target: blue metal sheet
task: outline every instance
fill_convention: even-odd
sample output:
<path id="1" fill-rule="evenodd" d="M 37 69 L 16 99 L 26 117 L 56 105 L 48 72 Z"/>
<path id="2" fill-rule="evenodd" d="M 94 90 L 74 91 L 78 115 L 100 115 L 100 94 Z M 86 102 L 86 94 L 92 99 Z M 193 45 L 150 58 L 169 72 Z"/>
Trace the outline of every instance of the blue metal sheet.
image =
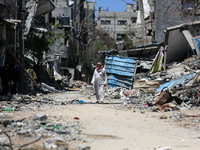
<path id="1" fill-rule="evenodd" d="M 127 70 L 126 71 L 124 70 L 108 69 L 106 69 L 106 72 L 112 74 L 116 74 L 126 76 L 133 77 L 134 71 L 130 72 L 126 72 Z"/>
<path id="2" fill-rule="evenodd" d="M 200 52 L 200 38 L 197 38 L 196 41 L 199 52 Z"/>
<path id="3" fill-rule="evenodd" d="M 134 72 L 136 63 L 136 58 L 124 57 L 113 55 L 109 55 L 105 57 L 107 58 L 105 60 L 106 68 L 106 72 L 110 74 L 115 74 L 124 76 L 128 76 L 133 77 Z"/>
<path id="4" fill-rule="evenodd" d="M 111 87 L 115 87 L 119 86 L 120 87 L 124 87 L 128 89 L 131 89 L 132 85 L 135 68 L 136 62 L 136 58 L 130 57 L 124 57 L 113 55 L 107 55 L 105 61 L 105 67 L 107 74 L 111 74 L 110 79 L 109 77 L 108 85 Z"/>
<path id="5" fill-rule="evenodd" d="M 112 74 L 109 79 L 108 84 L 110 87 L 123 87 L 129 89 L 131 89 L 132 85 L 133 79 L 132 77 L 124 77 Z"/>
<path id="6" fill-rule="evenodd" d="M 191 74 L 186 76 L 183 76 L 182 78 L 168 82 L 162 85 L 158 88 L 155 90 L 159 92 L 165 87 L 168 87 L 169 88 L 178 84 L 183 83 L 183 84 L 192 79 L 196 73 Z"/>

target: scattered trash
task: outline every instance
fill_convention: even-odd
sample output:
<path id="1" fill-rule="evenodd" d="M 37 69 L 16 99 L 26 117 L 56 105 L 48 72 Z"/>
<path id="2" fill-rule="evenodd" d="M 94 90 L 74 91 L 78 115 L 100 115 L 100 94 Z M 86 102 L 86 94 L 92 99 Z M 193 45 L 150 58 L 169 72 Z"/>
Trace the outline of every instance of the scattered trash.
<path id="1" fill-rule="evenodd" d="M 161 111 L 173 111 L 173 115 L 169 117 L 165 115 L 160 116 L 159 119 L 173 119 L 176 121 L 181 121 L 186 120 L 189 124 L 182 124 L 183 127 L 188 128 L 194 127 L 199 130 L 200 118 L 200 114 L 191 112 L 187 113 L 181 112 L 177 110 L 188 110 L 199 109 L 200 101 L 200 71 L 190 67 L 190 60 L 176 65 L 168 66 L 168 70 L 164 72 L 152 74 L 147 76 L 143 76 L 133 84 L 134 88 L 130 90 L 122 87 L 105 87 L 105 100 L 112 104 L 118 103 L 119 105 L 112 107 L 115 109 L 123 109 L 144 114 L 148 111 L 158 112 Z M 11 137 L 17 136 L 24 137 L 31 137 L 38 140 L 44 137 L 53 138 L 47 140 L 43 143 L 43 147 L 50 148 L 56 148 L 62 146 L 67 149 L 68 147 L 65 140 L 82 140 L 81 131 L 78 125 L 78 121 L 74 121 L 77 123 L 71 124 L 60 119 L 55 119 L 54 116 L 50 116 L 44 113 L 45 105 L 51 106 L 58 105 L 83 104 L 91 104 L 95 103 L 76 98 L 70 100 L 64 97 L 61 102 L 60 98 L 44 96 L 46 93 L 41 91 L 46 91 L 52 93 L 59 93 L 64 91 L 41 82 L 41 88 L 35 95 L 23 95 L 19 94 L 6 96 L 0 96 L 2 104 L 0 107 L 0 112 L 8 114 L 11 116 L 2 115 L 0 116 L 1 122 L 0 121 L 1 128 L 7 128 L 11 129 Z M 90 98 L 95 95 L 93 87 L 80 81 L 72 81 L 70 87 L 66 88 L 68 92 L 75 91 L 80 92 Z M 17 111 L 30 111 L 41 111 L 28 118 L 24 118 L 20 120 L 14 120 L 13 115 Z M 171 150 L 170 145 L 165 147 L 157 147 L 156 150 Z M 74 117 L 74 120 L 80 120 L 80 117 Z M 82 149 L 90 149 L 90 147 L 82 147 Z M 182 140 L 183 144 L 186 140 Z M 176 71 L 180 69 L 182 71 Z M 62 137 L 60 139 L 56 137 Z"/>
<path id="2" fill-rule="evenodd" d="M 79 120 L 79 118 L 78 117 L 74 117 L 75 120 Z"/>
<path id="3" fill-rule="evenodd" d="M 200 115 L 198 114 L 187 114 L 184 116 L 189 117 L 200 117 Z"/>
<path id="4" fill-rule="evenodd" d="M 4 111 L 14 111 L 14 109 L 12 108 L 8 108 L 4 109 Z"/>
<path id="5" fill-rule="evenodd" d="M 159 119 L 167 119 L 168 117 L 164 115 L 159 117 L 161 118 Z"/>
<path id="6" fill-rule="evenodd" d="M 159 147 L 153 149 L 155 150 L 172 150 L 172 147 L 171 146 L 167 146 L 165 147 Z"/>

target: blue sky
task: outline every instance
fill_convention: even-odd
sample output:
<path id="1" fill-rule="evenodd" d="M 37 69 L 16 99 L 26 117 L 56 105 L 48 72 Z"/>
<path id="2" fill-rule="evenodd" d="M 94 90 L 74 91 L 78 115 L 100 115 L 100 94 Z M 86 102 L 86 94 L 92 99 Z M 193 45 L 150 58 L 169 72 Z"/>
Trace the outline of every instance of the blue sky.
<path id="1" fill-rule="evenodd" d="M 107 11 L 107 7 L 108 7 L 108 11 L 113 11 L 124 12 L 126 9 L 126 3 L 133 3 L 133 0 L 94 0 L 96 1 L 95 6 L 95 7 L 97 11 L 99 7 L 103 7 L 105 11 L 106 9 Z"/>
<path id="2" fill-rule="evenodd" d="M 97 9 L 98 11 L 99 7 L 103 7 L 103 10 L 107 10 L 108 7 L 108 11 L 113 12 L 125 12 L 126 8 L 126 3 L 135 3 L 134 0 L 93 0 L 96 2 L 95 5 L 95 17 L 97 17 Z M 87 0 L 90 1 L 94 1 L 92 0 Z"/>
<path id="3" fill-rule="evenodd" d="M 108 11 L 112 12 L 111 11 L 125 12 L 126 8 L 126 3 L 134 3 L 134 1 L 132 0 L 94 0 L 96 1 L 95 6 L 96 11 L 97 9 L 98 11 L 99 7 L 103 7 L 104 10 L 107 10 L 108 7 Z M 87 1 L 91 1 L 93 0 L 89 0 Z"/>

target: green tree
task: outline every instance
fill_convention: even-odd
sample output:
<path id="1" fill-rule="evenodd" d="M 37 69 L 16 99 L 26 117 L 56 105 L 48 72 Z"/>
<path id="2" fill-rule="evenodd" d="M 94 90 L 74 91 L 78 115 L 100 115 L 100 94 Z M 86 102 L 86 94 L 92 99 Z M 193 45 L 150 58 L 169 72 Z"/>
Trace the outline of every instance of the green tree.
<path id="1" fill-rule="evenodd" d="M 123 38 L 123 39 L 125 43 L 125 47 L 129 49 L 134 47 L 133 44 L 133 40 L 131 39 L 133 39 L 135 35 L 131 26 L 132 25 L 128 25 L 128 23 L 125 28 L 126 32 L 125 30 L 125 34 Z"/>
<path id="2" fill-rule="evenodd" d="M 31 33 L 26 36 L 25 45 L 25 46 L 27 50 L 26 52 L 31 54 L 34 57 L 32 58 L 37 58 L 38 63 L 41 62 L 42 58 L 44 52 L 48 52 L 49 48 L 49 43 L 45 35 L 46 34 L 42 32 L 40 33 L 32 33 L 31 35 Z"/>
<path id="3" fill-rule="evenodd" d="M 83 54 L 85 55 L 82 56 L 82 60 L 81 58 L 80 63 L 82 67 L 82 72 L 87 78 L 92 76 L 94 70 L 93 66 L 95 66 L 97 62 L 102 62 L 103 64 L 104 58 L 105 57 L 99 54 L 97 54 L 101 51 L 106 51 L 108 49 L 106 44 L 103 43 L 105 42 L 99 41 L 95 41 L 92 48 L 93 50 L 94 51 L 89 51 Z"/>
<path id="4" fill-rule="evenodd" d="M 61 27 L 61 24 L 58 23 L 58 21 L 54 24 L 56 25 L 52 25 L 51 23 L 51 27 L 50 29 L 45 36 L 47 40 L 47 41 L 49 44 L 49 46 L 51 46 L 57 43 L 61 46 L 65 44 L 61 41 L 61 38 L 66 38 L 66 35 L 69 33 L 66 33 L 64 29 L 61 29 L 62 25 Z"/>
<path id="5" fill-rule="evenodd" d="M 44 52 L 48 52 L 50 50 L 50 46 L 54 45 L 55 43 L 59 43 L 60 46 L 64 44 L 61 40 L 61 38 L 65 38 L 66 37 L 66 33 L 65 33 L 64 29 L 60 29 L 61 26 L 57 21 L 55 25 L 50 24 L 50 26 L 52 26 L 47 32 L 35 31 L 34 29 L 30 32 L 29 33 L 25 38 L 25 42 L 26 52 L 27 53 L 31 54 L 34 58 L 37 58 L 38 62 L 39 65 L 42 60 L 42 57 L 44 53 Z"/>

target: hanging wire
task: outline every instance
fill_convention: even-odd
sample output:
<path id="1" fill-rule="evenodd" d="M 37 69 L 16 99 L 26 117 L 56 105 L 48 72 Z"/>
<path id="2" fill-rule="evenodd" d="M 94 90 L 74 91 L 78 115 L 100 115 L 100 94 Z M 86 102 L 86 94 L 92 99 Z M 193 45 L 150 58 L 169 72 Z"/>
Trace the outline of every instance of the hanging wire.
<path id="1" fill-rule="evenodd" d="M 41 140 L 42 136 L 39 137 L 39 138 L 32 142 L 25 144 L 21 146 L 20 146 L 19 150 L 20 150 L 24 147 L 29 146 L 27 145 L 33 144 L 40 140 Z"/>
<path id="2" fill-rule="evenodd" d="M 9 139 L 9 144 L 0 144 L 0 148 L 3 148 L 4 150 L 13 150 L 12 146 L 12 142 L 10 136 L 6 133 L 9 131 L 2 131 L 1 130 L 0 135 L 3 134 Z M 8 149 L 7 148 L 8 146 Z"/>
<path id="3" fill-rule="evenodd" d="M 13 150 L 12 144 L 13 146 L 13 144 L 10 137 L 7 133 L 9 131 L 2 131 L 1 130 L 0 135 L 4 134 L 9 140 L 9 143 L 7 144 L 0 144 L 0 150 Z M 40 139 L 41 141 L 42 136 L 39 137 L 39 138 L 34 141 L 30 142 L 31 143 L 27 143 L 25 144 L 20 146 L 19 149 L 19 150 L 23 149 L 22 148 L 35 143 L 39 141 Z"/>

